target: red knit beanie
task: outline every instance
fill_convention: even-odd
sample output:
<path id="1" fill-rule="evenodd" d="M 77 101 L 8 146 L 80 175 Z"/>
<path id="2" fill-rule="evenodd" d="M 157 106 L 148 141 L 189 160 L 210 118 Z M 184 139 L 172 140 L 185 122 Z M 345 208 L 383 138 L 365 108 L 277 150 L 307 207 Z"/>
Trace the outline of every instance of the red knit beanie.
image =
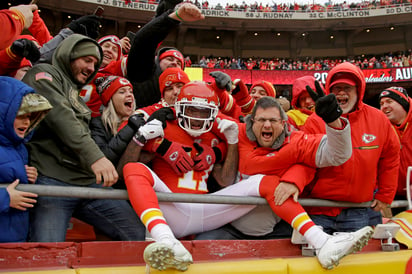
<path id="1" fill-rule="evenodd" d="M 181 64 L 181 69 L 184 69 L 184 58 L 181 52 L 177 50 L 173 49 L 169 50 L 167 50 L 160 55 L 159 57 L 159 61 L 165 58 L 166 57 L 171 56 L 180 60 Z"/>
<path id="2" fill-rule="evenodd" d="M 267 96 L 274 97 L 275 99 L 276 95 L 276 91 L 274 87 L 270 82 L 262 80 L 255 82 L 250 89 L 250 91 L 256 86 L 260 86 L 267 92 Z"/>
<path id="3" fill-rule="evenodd" d="M 109 41 L 116 45 L 118 49 L 118 55 L 117 60 L 120 60 L 122 56 L 122 50 L 120 41 L 118 37 L 114 35 L 107 35 L 109 36 L 105 36 L 99 39 L 98 42 L 98 43 L 101 47 L 103 43 Z"/>
<path id="4" fill-rule="evenodd" d="M 96 88 L 97 91 L 100 96 L 102 102 L 105 107 L 108 103 L 112 97 L 116 92 L 118 89 L 124 86 L 128 86 L 132 88 L 133 88 L 130 82 L 126 79 L 122 77 L 116 76 L 109 76 L 105 77 L 100 77 L 95 80 Z"/>
<path id="5" fill-rule="evenodd" d="M 174 83 L 181 83 L 185 84 L 189 82 L 190 82 L 190 80 L 187 74 L 181 69 L 177 67 L 172 67 L 174 68 L 168 68 L 162 72 L 162 73 L 159 77 L 159 86 L 161 94 L 161 97 L 163 97 L 165 88 L 172 85 Z"/>

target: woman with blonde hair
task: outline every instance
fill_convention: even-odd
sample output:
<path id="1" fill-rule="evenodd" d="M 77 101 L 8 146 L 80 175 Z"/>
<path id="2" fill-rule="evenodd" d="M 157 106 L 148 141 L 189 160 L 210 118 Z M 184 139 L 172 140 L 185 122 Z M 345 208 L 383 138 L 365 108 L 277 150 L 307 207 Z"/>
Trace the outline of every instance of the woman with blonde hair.
<path id="1" fill-rule="evenodd" d="M 137 131 L 145 122 L 141 114 L 134 114 L 136 104 L 134 99 L 132 85 L 127 79 L 117 76 L 101 77 L 96 79 L 96 84 L 97 90 L 101 98 L 102 104 L 101 116 L 92 118 L 90 126 L 92 136 L 96 143 L 108 159 L 116 166 L 125 149 Z M 127 125 L 121 126 L 127 120 Z"/>

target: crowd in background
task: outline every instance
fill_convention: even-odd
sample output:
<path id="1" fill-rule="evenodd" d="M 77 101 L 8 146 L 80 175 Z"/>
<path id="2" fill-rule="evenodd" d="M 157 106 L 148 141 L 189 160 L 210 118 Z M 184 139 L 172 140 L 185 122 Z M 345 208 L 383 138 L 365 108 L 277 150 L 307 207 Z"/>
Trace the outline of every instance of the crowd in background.
<path id="1" fill-rule="evenodd" d="M 365 1 L 357 2 L 345 1 L 342 3 L 335 3 L 327 0 L 323 3 L 314 3 L 319 1 L 308 1 L 308 4 L 301 4 L 297 3 L 292 0 L 288 4 L 284 3 L 279 4 L 274 1 L 270 4 L 262 4 L 261 2 L 257 1 L 249 5 L 242 1 L 242 3 L 227 3 L 224 5 L 219 3 L 214 6 L 210 5 L 208 1 L 187 0 L 184 2 L 189 2 L 195 4 L 198 8 L 203 9 L 225 10 L 230 11 L 253 12 L 276 12 L 287 11 L 293 12 L 295 11 L 308 12 L 340 11 L 366 9 L 374 9 L 403 4 L 410 4 L 412 0 L 395 0 Z M 134 0 L 125 2 L 140 2 L 153 4 L 157 4 L 159 0 Z M 310 5 L 309 2 L 313 2 Z"/>
<path id="2" fill-rule="evenodd" d="M 188 0 L 183 1 L 195 4 L 198 8 L 203 9 L 225 10 L 229 11 L 252 12 L 279 12 L 283 11 L 292 12 L 314 12 L 337 11 L 341 11 L 365 9 L 375 9 L 405 4 L 411 4 L 412 0 L 379 0 L 355 2 L 356 1 L 345 1 L 342 3 L 333 3 L 333 1 L 325 0 L 324 3 L 314 3 L 319 1 L 308 1 L 308 4 L 301 4 L 297 3 L 292 0 L 288 4 L 284 3 L 277 3 L 273 0 L 271 4 L 262 4 L 261 2 L 257 1 L 249 5 L 243 0 L 241 4 L 235 3 L 227 3 L 224 5 L 220 3 L 213 6 L 208 3 L 208 1 Z M 160 0 L 137 0 L 127 1 L 125 2 L 139 2 L 153 4 L 157 4 Z"/>
<path id="3" fill-rule="evenodd" d="M 345 62 L 349 62 L 354 64 L 362 69 L 373 69 L 399 67 L 408 67 L 412 66 L 412 50 L 404 51 L 394 53 L 390 52 L 380 56 L 374 56 L 338 57 L 340 58 L 333 57 L 325 58 L 321 57 L 317 58 L 310 57 L 302 58 L 261 58 L 257 57 L 243 58 L 204 56 L 196 63 L 192 62 L 189 57 L 186 57 L 185 66 L 190 67 L 215 68 L 220 69 L 233 69 L 256 70 L 329 70 L 341 63 Z"/>

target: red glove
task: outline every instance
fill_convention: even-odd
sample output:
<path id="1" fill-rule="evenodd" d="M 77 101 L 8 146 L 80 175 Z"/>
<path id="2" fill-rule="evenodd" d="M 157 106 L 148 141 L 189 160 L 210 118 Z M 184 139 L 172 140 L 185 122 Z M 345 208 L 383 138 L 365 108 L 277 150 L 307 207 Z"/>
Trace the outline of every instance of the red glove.
<path id="1" fill-rule="evenodd" d="M 250 114 L 252 111 L 255 104 L 255 100 L 251 97 L 247 88 L 247 87 L 242 80 L 238 79 L 234 80 L 235 87 L 232 91 L 232 95 L 235 99 L 237 104 L 241 107 L 242 113 L 246 114 Z"/>
<path id="2" fill-rule="evenodd" d="M 193 143 L 194 146 L 198 152 L 198 154 L 193 158 L 195 165 L 193 169 L 199 171 L 205 170 L 207 169 L 216 162 L 216 156 L 214 151 L 213 148 L 207 145 L 197 143 Z"/>
<path id="3" fill-rule="evenodd" d="M 189 171 L 193 170 L 194 162 L 190 155 L 191 147 L 186 147 L 179 143 L 175 142 L 171 142 L 165 138 L 164 138 L 161 144 L 155 149 L 156 153 L 160 154 L 163 158 L 179 176 Z"/>

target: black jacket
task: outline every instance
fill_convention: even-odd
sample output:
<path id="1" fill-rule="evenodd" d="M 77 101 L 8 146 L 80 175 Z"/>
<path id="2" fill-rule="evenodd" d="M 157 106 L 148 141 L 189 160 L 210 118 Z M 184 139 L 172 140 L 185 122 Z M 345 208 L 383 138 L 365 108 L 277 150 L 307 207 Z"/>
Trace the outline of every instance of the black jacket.
<path id="1" fill-rule="evenodd" d="M 162 72 L 160 68 L 158 59 L 159 53 L 163 52 L 165 48 L 161 49 L 156 57 L 156 50 L 158 46 L 167 36 L 170 32 L 178 27 L 180 23 L 179 21 L 169 18 L 169 12 L 165 12 L 160 16 L 154 18 L 141 29 L 137 32 L 132 44 L 128 58 L 127 67 L 127 78 L 132 83 L 134 94 L 136 101 L 136 107 L 139 108 L 151 105 L 160 101 L 161 95 L 159 88 L 159 77 Z"/>
<path id="2" fill-rule="evenodd" d="M 106 130 L 100 117 L 92 118 L 89 126 L 91 131 L 91 135 L 95 142 L 106 157 L 112 162 L 114 166 L 117 166 L 119 160 L 126 148 L 129 143 L 132 139 L 135 133 L 135 131 L 128 125 L 124 126 L 115 136 L 110 132 Z"/>

